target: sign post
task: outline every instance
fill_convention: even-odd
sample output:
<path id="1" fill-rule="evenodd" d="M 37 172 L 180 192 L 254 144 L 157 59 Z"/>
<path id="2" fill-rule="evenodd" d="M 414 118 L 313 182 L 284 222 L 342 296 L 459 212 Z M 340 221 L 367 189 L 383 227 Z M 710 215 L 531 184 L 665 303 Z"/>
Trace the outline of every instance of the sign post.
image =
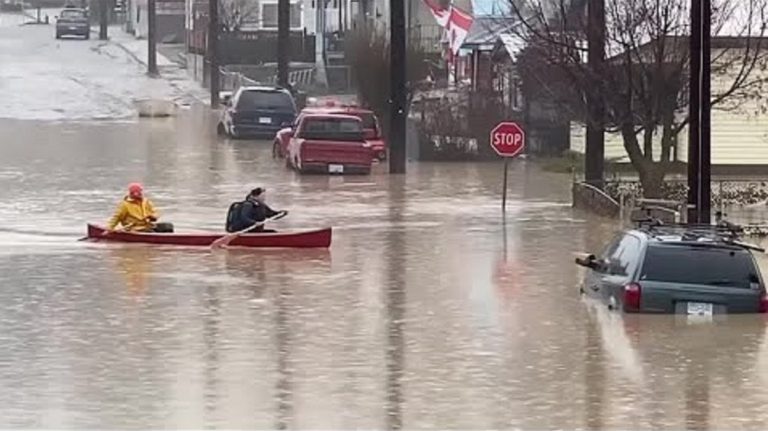
<path id="1" fill-rule="evenodd" d="M 490 134 L 490 145 L 499 155 L 505 159 L 504 168 L 502 211 L 506 211 L 507 190 L 508 178 L 508 168 L 509 160 L 518 156 L 522 153 L 525 147 L 525 134 L 523 129 L 517 123 L 511 122 L 502 122 L 493 128 Z"/>

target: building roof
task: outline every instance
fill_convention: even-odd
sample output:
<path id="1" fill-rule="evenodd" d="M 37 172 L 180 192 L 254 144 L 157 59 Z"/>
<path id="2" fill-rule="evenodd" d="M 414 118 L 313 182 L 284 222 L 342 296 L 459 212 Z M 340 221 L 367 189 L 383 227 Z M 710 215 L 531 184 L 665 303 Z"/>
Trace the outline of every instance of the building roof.
<path id="1" fill-rule="evenodd" d="M 509 16 L 476 16 L 473 21 L 472 25 L 462 47 L 471 49 L 480 47 L 486 45 L 490 46 L 486 49 L 492 49 L 498 38 L 500 33 L 509 33 L 511 28 L 517 25 L 517 19 Z"/>

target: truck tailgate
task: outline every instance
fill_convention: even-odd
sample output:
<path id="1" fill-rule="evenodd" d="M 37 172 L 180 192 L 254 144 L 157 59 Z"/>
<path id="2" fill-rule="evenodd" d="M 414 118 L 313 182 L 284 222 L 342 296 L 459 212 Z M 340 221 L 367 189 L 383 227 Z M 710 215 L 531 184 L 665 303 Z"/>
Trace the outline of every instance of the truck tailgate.
<path id="1" fill-rule="evenodd" d="M 364 143 L 356 142 L 336 142 L 314 141 L 307 140 L 301 144 L 301 157 L 303 163 L 332 163 L 361 165 L 365 166 L 371 164 L 374 155 L 370 147 Z"/>

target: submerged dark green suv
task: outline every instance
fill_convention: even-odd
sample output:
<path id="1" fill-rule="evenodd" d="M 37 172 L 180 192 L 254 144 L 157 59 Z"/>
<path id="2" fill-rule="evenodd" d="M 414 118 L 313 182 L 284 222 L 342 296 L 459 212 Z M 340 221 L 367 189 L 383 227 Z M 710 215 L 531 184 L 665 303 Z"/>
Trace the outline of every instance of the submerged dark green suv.
<path id="1" fill-rule="evenodd" d="M 764 251 L 758 247 L 740 242 L 732 230 L 711 226 L 678 226 L 647 226 L 623 232 L 612 241 L 599 256 L 589 255 L 575 259 L 576 263 L 588 269 L 581 291 L 584 295 L 598 299 L 612 308 L 627 312 L 705 315 L 740 313 L 768 313 L 768 301 L 765 285 L 751 251 Z"/>

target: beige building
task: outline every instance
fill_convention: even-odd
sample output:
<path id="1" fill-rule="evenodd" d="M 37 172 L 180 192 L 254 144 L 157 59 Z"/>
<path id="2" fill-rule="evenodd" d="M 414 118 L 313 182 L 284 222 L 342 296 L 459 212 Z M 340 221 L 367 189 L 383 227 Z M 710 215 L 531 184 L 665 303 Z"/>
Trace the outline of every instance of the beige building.
<path id="1" fill-rule="evenodd" d="M 768 106 L 768 98 L 761 96 L 759 88 L 755 88 L 758 97 L 748 99 L 733 99 L 731 104 L 713 107 L 711 120 L 712 164 L 726 166 L 768 166 L 768 114 L 764 112 Z M 605 158 L 610 159 L 617 159 L 621 162 L 629 162 L 620 134 L 607 133 L 605 137 Z M 573 121 L 570 136 L 570 149 L 583 154 L 585 143 L 585 126 Z M 676 147 L 672 152 L 672 161 L 687 162 L 687 150 L 688 132 L 687 127 L 679 133 Z M 726 74 L 712 75 L 712 94 L 722 91 L 734 81 L 739 70 L 735 69 Z M 751 74 L 751 79 L 768 79 L 768 71 L 758 65 Z M 658 132 L 653 156 L 658 160 L 660 152 L 660 132 Z M 713 51 L 712 58 L 718 58 L 718 51 Z M 738 55 L 738 51 L 734 50 L 731 54 Z M 768 59 L 763 58 L 763 62 L 768 64 Z M 642 144 L 642 136 L 638 137 Z M 713 37 L 713 46 L 716 42 Z M 768 53 L 763 56 L 768 58 Z"/>

